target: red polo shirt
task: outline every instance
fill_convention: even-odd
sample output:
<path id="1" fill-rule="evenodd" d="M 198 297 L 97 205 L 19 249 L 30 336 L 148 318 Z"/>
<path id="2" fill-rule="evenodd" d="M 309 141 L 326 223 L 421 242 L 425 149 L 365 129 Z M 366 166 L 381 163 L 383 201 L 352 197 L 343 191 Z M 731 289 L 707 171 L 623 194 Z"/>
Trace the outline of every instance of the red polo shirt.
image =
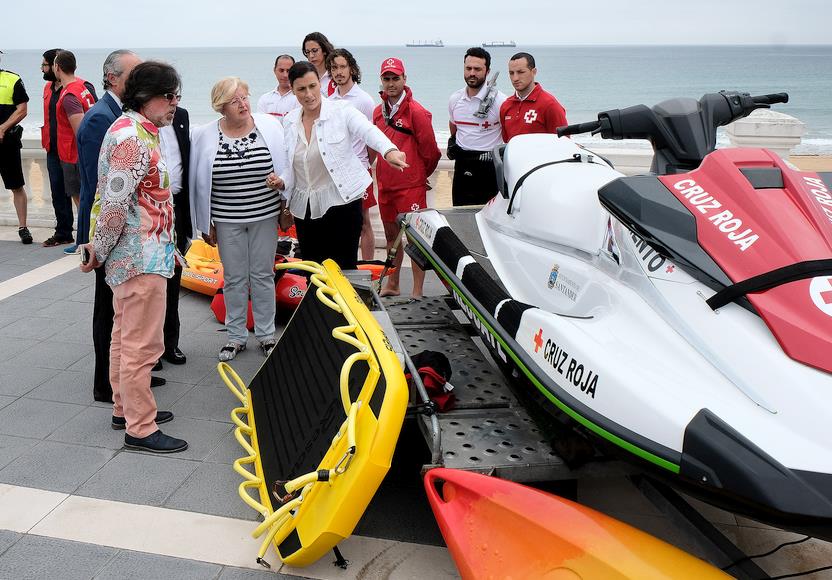
<path id="1" fill-rule="evenodd" d="M 539 83 L 535 83 L 535 87 L 527 97 L 521 100 L 515 94 L 507 98 L 500 108 L 500 114 L 503 142 L 508 143 L 511 138 L 519 134 L 540 133 L 555 133 L 557 128 L 568 124 L 564 107 L 560 104 L 554 96 L 544 90 Z"/>

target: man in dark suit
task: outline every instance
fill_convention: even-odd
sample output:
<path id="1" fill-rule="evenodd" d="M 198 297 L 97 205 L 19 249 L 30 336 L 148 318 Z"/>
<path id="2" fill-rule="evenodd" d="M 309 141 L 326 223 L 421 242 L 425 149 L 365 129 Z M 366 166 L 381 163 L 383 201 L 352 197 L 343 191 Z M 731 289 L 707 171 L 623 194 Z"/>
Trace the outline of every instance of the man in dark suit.
<path id="1" fill-rule="evenodd" d="M 89 242 L 90 214 L 97 189 L 98 173 L 98 158 L 105 134 L 114 121 L 121 115 L 121 99 L 129 73 L 142 60 L 129 50 L 118 50 L 109 54 L 103 65 L 103 85 L 106 93 L 95 105 L 86 112 L 77 133 L 78 153 L 78 162 L 81 184 L 77 231 L 78 245 Z M 95 401 L 112 402 L 112 390 L 109 378 L 110 346 L 114 315 L 112 291 L 105 281 L 104 267 L 96 268 L 95 294 L 93 316 L 93 336 L 95 359 L 93 393 Z M 152 377 L 151 387 L 160 386 L 166 382 L 161 377 Z"/>
<path id="2" fill-rule="evenodd" d="M 189 116 L 187 110 L 177 107 L 172 125 L 160 128 L 161 144 L 170 179 L 170 187 L 174 203 L 174 229 L 176 237 L 176 246 L 180 253 L 186 254 L 188 242 L 192 235 L 192 228 L 190 215 L 188 182 L 189 176 L 190 137 L 189 132 Z M 182 270 L 180 264 L 174 267 L 174 276 L 168 280 L 167 289 L 166 315 L 164 325 L 164 340 L 165 350 L 162 358 L 173 364 L 184 364 L 187 358 L 178 347 L 180 324 L 178 310 L 180 285 Z M 161 361 L 158 362 L 156 370 L 161 369 Z"/>

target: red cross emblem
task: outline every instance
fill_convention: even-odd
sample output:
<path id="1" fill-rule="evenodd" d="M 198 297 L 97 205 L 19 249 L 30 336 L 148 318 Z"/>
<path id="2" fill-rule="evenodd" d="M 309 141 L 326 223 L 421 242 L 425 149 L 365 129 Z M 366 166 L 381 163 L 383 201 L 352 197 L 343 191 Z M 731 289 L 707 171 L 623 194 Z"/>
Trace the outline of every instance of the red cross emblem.
<path id="1" fill-rule="evenodd" d="M 482 125 L 482 126 L 484 129 L 488 129 L 491 125 L 492 126 L 494 125 L 490 123 L 486 120 Z"/>
<path id="2" fill-rule="evenodd" d="M 543 334 L 542 328 L 540 328 L 537 334 L 534 335 L 534 339 L 533 340 L 535 344 L 535 352 L 536 354 L 543 345 L 542 332 Z"/>
<path id="3" fill-rule="evenodd" d="M 669 274 L 673 273 L 675 269 L 675 265 L 671 264 L 666 268 L 666 273 Z"/>
<path id="4" fill-rule="evenodd" d="M 810 296 L 816 307 L 826 314 L 832 317 L 832 277 L 816 277 L 811 280 L 809 291 Z"/>

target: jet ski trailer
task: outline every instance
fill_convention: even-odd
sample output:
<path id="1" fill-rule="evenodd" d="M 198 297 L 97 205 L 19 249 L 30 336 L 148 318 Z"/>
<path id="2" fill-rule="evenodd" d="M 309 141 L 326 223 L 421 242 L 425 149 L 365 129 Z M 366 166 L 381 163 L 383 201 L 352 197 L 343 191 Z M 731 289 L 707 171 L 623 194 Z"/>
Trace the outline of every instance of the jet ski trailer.
<path id="1" fill-rule="evenodd" d="M 771 152 L 760 149 L 715 149 L 717 128 L 773 103 L 788 102 L 785 94 L 758 96 L 725 91 L 693 99 L 670 99 L 651 108 L 642 105 L 599 113 L 597 121 L 564 127 L 556 135 L 518 135 L 494 155 L 500 193 L 479 211 L 417 211 L 402 218 L 412 258 L 440 275 L 504 373 L 536 401 L 532 407 L 592 435 L 602 449 L 614 449 L 665 476 L 672 484 L 719 506 L 777 526 L 832 540 L 832 450 L 828 434 L 832 417 L 832 175 L 797 171 Z M 655 152 L 651 175 L 625 177 L 603 158 L 563 137 L 591 131 L 607 139 L 648 138 Z"/>

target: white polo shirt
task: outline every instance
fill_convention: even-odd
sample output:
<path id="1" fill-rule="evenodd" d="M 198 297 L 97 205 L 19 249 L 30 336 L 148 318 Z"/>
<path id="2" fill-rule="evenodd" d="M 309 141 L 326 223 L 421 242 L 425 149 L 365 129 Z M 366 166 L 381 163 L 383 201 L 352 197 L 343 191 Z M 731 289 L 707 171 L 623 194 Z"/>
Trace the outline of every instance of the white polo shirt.
<path id="1" fill-rule="evenodd" d="M 328 98 L 335 101 L 341 100 L 345 101 L 365 115 L 370 122 L 372 121 L 375 104 L 371 96 L 358 85 L 354 83 L 350 90 L 344 96 L 340 95 L 337 88 Z M 354 152 L 361 160 L 365 167 L 369 167 L 369 161 L 366 143 L 359 138 L 355 138 L 352 143 Z"/>
<path id="2" fill-rule="evenodd" d="M 457 127 L 456 136 L 457 145 L 466 150 L 481 151 L 490 151 L 502 143 L 499 113 L 502 103 L 507 99 L 506 95 L 499 91 L 498 92 L 486 118 L 474 117 L 489 89 L 486 82 L 475 96 L 469 98 L 466 87 L 453 93 L 449 100 L 449 120 Z"/>
<path id="3" fill-rule="evenodd" d="M 162 155 L 166 165 L 169 177 L 170 186 L 169 188 L 172 195 L 175 196 L 181 192 L 182 188 L 183 167 L 181 154 L 175 132 L 171 124 L 160 128 L 159 133 L 162 151 Z"/>
<path id="4" fill-rule="evenodd" d="M 257 106 L 257 112 L 269 114 L 278 118 L 282 122 L 283 117 L 290 111 L 300 106 L 299 102 L 293 92 L 290 90 L 285 94 L 281 95 L 277 88 L 264 94 L 258 99 Z"/>

